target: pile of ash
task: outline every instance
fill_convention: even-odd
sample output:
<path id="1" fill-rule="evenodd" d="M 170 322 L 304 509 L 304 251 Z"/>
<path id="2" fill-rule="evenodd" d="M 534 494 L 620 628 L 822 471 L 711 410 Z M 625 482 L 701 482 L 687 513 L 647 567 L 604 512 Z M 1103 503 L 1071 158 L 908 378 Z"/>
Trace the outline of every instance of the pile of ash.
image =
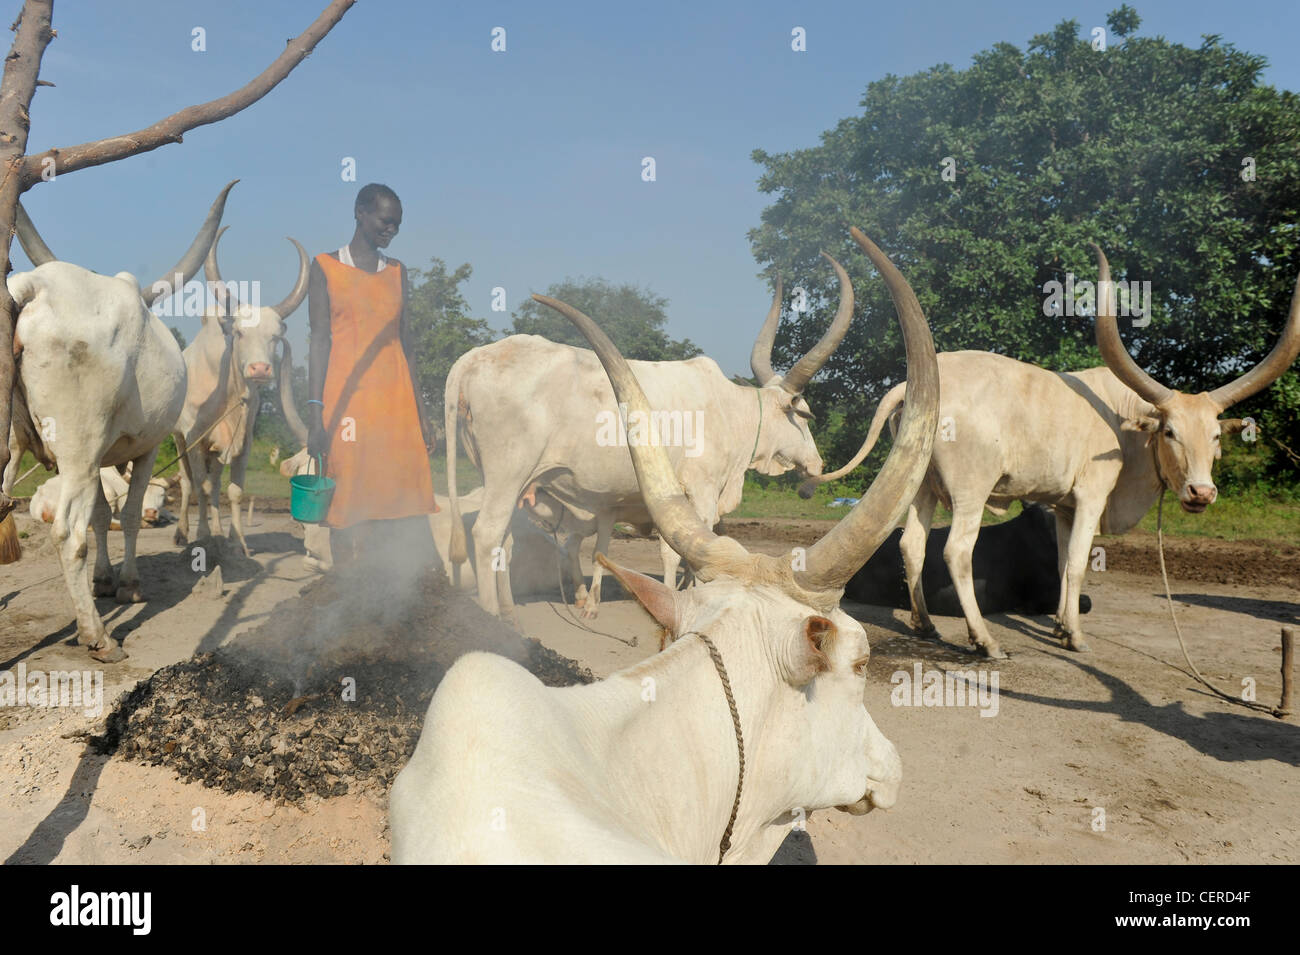
<path id="1" fill-rule="evenodd" d="M 228 791 L 242 790 L 289 802 L 388 787 L 415 747 L 430 697 L 454 659 L 471 650 L 493 652 L 517 661 L 550 687 L 592 682 L 591 673 L 483 612 L 469 597 L 452 590 L 435 570 L 413 574 L 331 574 L 305 587 L 299 599 L 281 603 L 262 626 L 211 653 L 159 670 L 125 696 L 107 720 L 107 733 L 93 742 L 100 751 L 175 769 L 181 777 Z"/>

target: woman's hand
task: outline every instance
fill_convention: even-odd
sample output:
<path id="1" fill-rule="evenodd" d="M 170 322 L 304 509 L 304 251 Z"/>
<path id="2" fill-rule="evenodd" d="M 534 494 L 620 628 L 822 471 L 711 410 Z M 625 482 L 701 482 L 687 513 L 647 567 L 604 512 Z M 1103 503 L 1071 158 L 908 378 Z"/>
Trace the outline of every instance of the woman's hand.
<path id="1" fill-rule="evenodd" d="M 328 450 L 328 436 L 321 422 L 315 421 L 309 426 L 308 439 L 308 453 L 312 459 L 318 458 Z"/>

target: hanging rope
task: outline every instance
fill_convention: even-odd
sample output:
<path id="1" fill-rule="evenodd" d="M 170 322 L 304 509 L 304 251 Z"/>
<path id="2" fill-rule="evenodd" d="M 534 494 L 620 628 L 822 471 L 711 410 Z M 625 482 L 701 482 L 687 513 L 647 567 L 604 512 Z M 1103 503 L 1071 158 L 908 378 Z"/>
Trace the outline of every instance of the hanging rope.
<path id="1" fill-rule="evenodd" d="M 1259 702 L 1243 700 L 1220 689 L 1203 676 L 1192 661 L 1185 645 L 1184 638 L 1175 611 L 1165 563 L 1163 543 L 1163 502 L 1166 488 L 1162 485 L 1158 506 L 1157 532 L 1159 563 L 1170 615 L 1182 654 L 1194 678 L 1214 693 L 1229 702 L 1281 718 L 1287 715 L 1280 707 L 1270 707 Z"/>

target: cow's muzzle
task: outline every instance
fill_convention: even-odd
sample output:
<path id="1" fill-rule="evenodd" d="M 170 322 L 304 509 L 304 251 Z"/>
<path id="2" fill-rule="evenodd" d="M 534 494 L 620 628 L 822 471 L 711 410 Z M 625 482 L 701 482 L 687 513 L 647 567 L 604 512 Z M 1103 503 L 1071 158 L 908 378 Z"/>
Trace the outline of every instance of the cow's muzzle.
<path id="1" fill-rule="evenodd" d="M 1180 504 L 1185 512 L 1197 514 L 1202 513 L 1217 499 L 1217 488 L 1214 484 L 1202 485 L 1189 484 L 1185 486 L 1183 492 L 1180 496 Z"/>

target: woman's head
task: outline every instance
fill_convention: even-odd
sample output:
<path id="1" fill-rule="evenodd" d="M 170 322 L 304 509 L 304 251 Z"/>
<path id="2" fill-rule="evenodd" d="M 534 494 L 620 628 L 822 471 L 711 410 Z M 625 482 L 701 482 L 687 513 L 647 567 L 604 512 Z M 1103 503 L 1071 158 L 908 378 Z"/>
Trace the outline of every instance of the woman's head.
<path id="1" fill-rule="evenodd" d="M 399 231 L 402 219 L 402 205 L 396 193 L 385 184 L 372 183 L 363 187 L 357 195 L 354 210 L 358 230 L 366 240 L 376 248 L 386 248 Z"/>

